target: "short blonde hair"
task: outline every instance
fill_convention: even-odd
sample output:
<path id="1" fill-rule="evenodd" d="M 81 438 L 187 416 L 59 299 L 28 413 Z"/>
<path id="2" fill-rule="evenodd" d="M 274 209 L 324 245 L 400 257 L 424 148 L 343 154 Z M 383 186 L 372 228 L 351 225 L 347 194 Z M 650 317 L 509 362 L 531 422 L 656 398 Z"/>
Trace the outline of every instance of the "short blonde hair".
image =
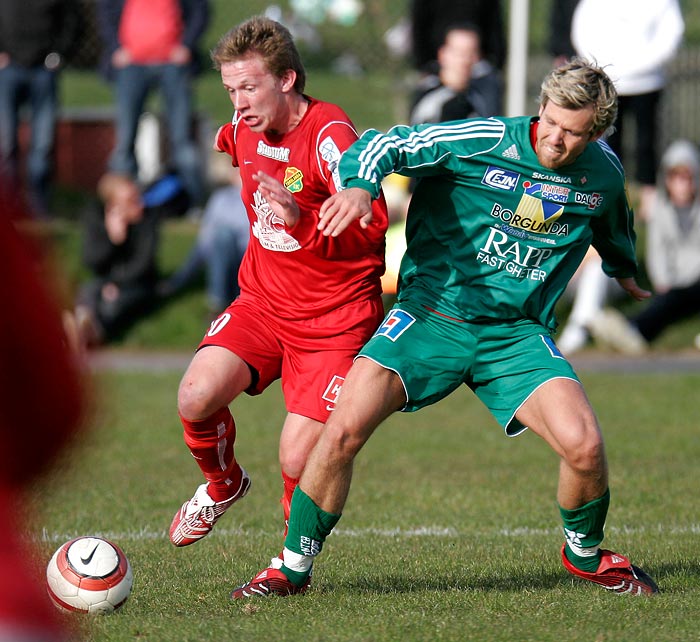
<path id="1" fill-rule="evenodd" d="M 255 16 L 235 27 L 222 36 L 211 53 L 211 57 L 217 70 L 221 69 L 222 64 L 239 60 L 249 55 L 260 55 L 270 73 L 280 79 L 290 69 L 296 72 L 295 90 L 299 93 L 303 93 L 306 80 L 306 73 L 299 53 L 289 30 L 281 24 L 264 16 Z"/>
<path id="2" fill-rule="evenodd" d="M 540 100 L 540 106 L 544 107 L 550 101 L 560 107 L 567 109 L 580 109 L 592 104 L 594 110 L 593 133 L 605 132 L 611 130 L 617 116 L 618 104 L 618 95 L 613 83 L 603 69 L 595 64 L 583 58 L 575 57 L 566 63 L 552 70 L 545 78 L 541 85 Z"/>

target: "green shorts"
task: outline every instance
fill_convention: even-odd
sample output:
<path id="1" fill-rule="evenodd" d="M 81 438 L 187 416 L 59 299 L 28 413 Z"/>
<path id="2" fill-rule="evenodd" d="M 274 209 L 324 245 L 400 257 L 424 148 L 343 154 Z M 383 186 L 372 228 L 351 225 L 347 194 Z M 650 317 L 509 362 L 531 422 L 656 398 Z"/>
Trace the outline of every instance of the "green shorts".
<path id="1" fill-rule="evenodd" d="M 452 319 L 418 306 L 404 304 L 397 304 L 388 312 L 382 324 L 359 354 L 398 374 L 404 385 L 408 401 L 403 410 L 412 412 L 441 400 L 463 384 L 468 385 L 505 429 L 507 435 L 514 436 L 526 429 L 515 417 L 517 410 L 539 386 L 554 378 L 578 379 L 570 364 L 559 351 L 546 328 L 534 320 L 524 319 L 517 322 L 485 325 Z"/>

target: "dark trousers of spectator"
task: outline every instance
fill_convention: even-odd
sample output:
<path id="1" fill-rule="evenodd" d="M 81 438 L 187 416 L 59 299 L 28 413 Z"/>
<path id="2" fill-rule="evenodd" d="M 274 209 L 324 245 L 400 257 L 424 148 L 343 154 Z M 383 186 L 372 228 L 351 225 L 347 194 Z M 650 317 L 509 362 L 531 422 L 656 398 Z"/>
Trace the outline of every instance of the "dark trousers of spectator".
<path id="1" fill-rule="evenodd" d="M 116 71 L 115 85 L 116 105 L 116 144 L 109 161 L 109 169 L 136 177 L 138 170 L 134 147 L 140 117 L 143 112 L 149 92 L 157 87 L 161 92 L 163 109 L 168 129 L 168 140 L 172 155 L 171 162 L 183 183 L 192 203 L 199 206 L 204 200 L 204 181 L 199 153 L 191 131 L 193 113 L 191 79 L 189 68 L 183 65 L 164 64 L 160 65 L 130 65 Z"/>
<path id="2" fill-rule="evenodd" d="M 646 340 L 650 342 L 657 338 L 665 329 L 675 323 L 700 313 L 700 281 L 687 287 L 671 289 L 666 293 L 654 296 L 645 309 L 631 320 L 635 326 Z"/>
<path id="3" fill-rule="evenodd" d="M 153 307 L 155 299 L 155 290 L 154 286 L 143 284 L 134 284 L 120 287 L 119 296 L 113 300 L 106 300 L 101 293 L 106 281 L 99 279 L 84 284 L 79 294 L 78 303 L 90 309 L 99 325 L 99 330 L 102 335 L 101 339 L 107 342 L 119 336 L 136 321 L 150 311 Z"/>
<path id="4" fill-rule="evenodd" d="M 203 268 L 206 268 L 206 285 L 208 306 L 212 312 L 221 312 L 239 295 L 238 276 L 239 268 L 247 246 L 247 237 L 242 237 L 240 231 L 225 227 L 221 227 L 208 244 L 199 240 L 182 265 L 163 285 L 161 295 L 172 296 L 192 284 Z"/>
<path id="5" fill-rule="evenodd" d="M 26 170 L 31 210 L 40 215 L 47 215 L 49 207 L 49 188 L 52 166 L 52 157 L 58 108 L 57 81 L 56 73 L 42 66 L 26 67 L 11 63 L 0 70 L 0 173 L 11 183 L 18 183 L 20 175 L 19 161 L 19 142 L 20 110 L 25 103 L 30 107 L 30 142 L 27 157 Z"/>
<path id="6" fill-rule="evenodd" d="M 615 123 L 615 132 L 606 139 L 611 147 L 623 161 L 622 146 L 624 123 L 629 114 L 634 120 L 636 144 L 634 154 L 636 165 L 635 178 L 642 185 L 655 185 L 657 168 L 658 114 L 661 96 L 661 90 L 646 94 L 623 96 L 619 96 L 618 111 L 618 116 Z"/>

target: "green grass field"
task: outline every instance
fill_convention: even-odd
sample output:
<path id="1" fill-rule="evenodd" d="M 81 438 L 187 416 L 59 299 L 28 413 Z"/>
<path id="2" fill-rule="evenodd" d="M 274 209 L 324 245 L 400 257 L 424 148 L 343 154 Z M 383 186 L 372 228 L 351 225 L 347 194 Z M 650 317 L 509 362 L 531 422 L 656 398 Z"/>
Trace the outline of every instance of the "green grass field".
<path id="1" fill-rule="evenodd" d="M 317 562 L 313 589 L 303 596 L 232 603 L 228 591 L 257 573 L 281 547 L 281 484 L 276 458 L 278 433 L 285 412 L 277 386 L 258 399 L 241 398 L 233 407 L 239 429 L 237 455 L 253 478 L 252 492 L 220 521 L 211 536 L 194 546 L 177 550 L 166 539 L 171 516 L 202 480 L 183 443 L 175 406 L 180 371 L 98 373 L 96 380 L 96 409 L 86 433 L 53 474 L 32 491 L 28 504 L 34 515 L 30 527 L 45 563 L 61 542 L 76 535 L 99 534 L 115 540 L 129 556 L 135 576 L 132 596 L 120 612 L 104 617 L 71 617 L 85 629 L 75 639 L 101 641 L 196 642 L 205 640 L 374 641 L 474 640 L 479 641 L 699 641 L 700 581 L 697 465 L 700 455 L 696 409 L 700 374 L 581 374 L 606 434 L 611 471 L 612 502 L 605 545 L 628 555 L 657 579 L 663 593 L 653 598 L 620 597 L 570 578 L 558 560 L 562 539 L 555 499 L 557 459 L 533 433 L 509 440 L 472 395 L 461 391 L 421 413 L 393 415 L 370 441 L 357 460 L 354 483 L 345 514 Z"/>

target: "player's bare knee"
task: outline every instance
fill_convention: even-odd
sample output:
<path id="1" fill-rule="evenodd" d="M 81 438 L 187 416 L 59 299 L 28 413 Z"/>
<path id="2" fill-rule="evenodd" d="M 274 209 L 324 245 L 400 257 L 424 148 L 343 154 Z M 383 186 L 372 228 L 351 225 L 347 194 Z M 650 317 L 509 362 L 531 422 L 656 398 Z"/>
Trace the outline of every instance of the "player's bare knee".
<path id="1" fill-rule="evenodd" d="M 280 451 L 279 455 L 280 467 L 284 474 L 293 479 L 297 479 L 300 478 L 305 466 L 308 455 L 307 451 L 301 452 L 289 449 L 285 449 Z"/>
<path id="2" fill-rule="evenodd" d="M 350 463 L 362 447 L 367 440 L 360 435 L 358 430 L 346 425 L 334 424 L 336 425 L 327 425 L 323 437 L 328 458 L 340 463 Z"/>
<path id="3" fill-rule="evenodd" d="M 565 451 L 565 460 L 570 468 L 582 474 L 594 474 L 600 471 L 605 465 L 605 455 L 604 446 L 602 440 L 593 440 L 585 440 L 576 446 Z"/>
<path id="4" fill-rule="evenodd" d="M 178 411 L 180 415 L 190 420 L 194 420 L 206 418 L 219 408 L 212 405 L 212 397 L 207 386 L 200 380 L 185 377 L 181 383 L 178 393 Z"/>

